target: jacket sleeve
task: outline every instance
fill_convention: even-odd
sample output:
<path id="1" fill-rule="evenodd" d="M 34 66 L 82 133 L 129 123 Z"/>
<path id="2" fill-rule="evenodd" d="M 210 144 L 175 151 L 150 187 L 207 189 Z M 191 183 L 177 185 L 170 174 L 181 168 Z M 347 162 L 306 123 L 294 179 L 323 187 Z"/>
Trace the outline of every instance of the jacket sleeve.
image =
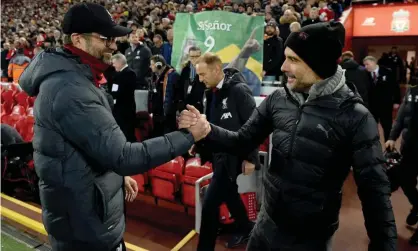
<path id="1" fill-rule="evenodd" d="M 399 109 L 394 125 L 390 133 L 389 140 L 393 140 L 396 141 L 399 137 L 401 133 L 405 126 L 403 122 L 404 122 L 404 119 L 406 115 L 407 117 L 405 106 L 405 101 L 408 95 L 409 91 L 410 90 L 408 90 Z"/>
<path id="2" fill-rule="evenodd" d="M 254 110 L 250 118 L 236 133 L 211 124 L 211 131 L 208 136 L 206 142 L 209 142 L 214 152 L 226 152 L 243 158 L 247 158 L 251 151 L 257 148 L 268 136 L 273 131 L 272 116 L 270 110 L 270 106 L 272 101 L 279 93 L 276 91 L 265 99 L 260 105 L 259 107 Z"/>
<path id="3" fill-rule="evenodd" d="M 93 166 L 102 169 L 96 171 L 106 171 L 110 170 L 122 176 L 132 175 L 142 173 L 169 161 L 176 157 L 186 153 L 194 143 L 194 139 L 190 133 L 178 131 L 167 134 L 163 136 L 147 140 L 141 143 L 129 143 L 113 117 L 110 111 L 106 109 L 95 90 L 83 88 L 74 85 L 65 87 L 57 94 L 53 103 L 52 114 L 62 135 L 73 145 L 84 153 L 88 160 L 98 164 Z"/>
<path id="4" fill-rule="evenodd" d="M 352 140 L 352 150 L 354 177 L 358 187 L 358 195 L 361 201 L 365 220 L 365 225 L 370 240 L 369 251 L 396 251 L 397 233 L 390 197 L 391 195 L 390 184 L 384 169 L 382 148 L 380 142 L 376 123 L 372 115 L 368 112 L 364 110 L 363 115 L 358 115 L 359 119 L 352 119 L 353 122 L 347 130 L 353 130 L 349 128 L 355 128 Z"/>
<path id="5" fill-rule="evenodd" d="M 250 89 L 247 84 L 242 84 L 235 86 L 237 87 L 237 91 L 235 92 L 236 96 L 235 99 L 239 102 L 236 102 L 238 112 L 240 120 L 244 125 L 247 121 L 248 121 L 256 107 L 255 99 L 254 98 Z M 246 159 L 248 161 L 256 165 L 257 168 L 259 168 L 259 158 L 258 154 L 259 150 L 258 147 L 249 153 L 249 154 Z"/>

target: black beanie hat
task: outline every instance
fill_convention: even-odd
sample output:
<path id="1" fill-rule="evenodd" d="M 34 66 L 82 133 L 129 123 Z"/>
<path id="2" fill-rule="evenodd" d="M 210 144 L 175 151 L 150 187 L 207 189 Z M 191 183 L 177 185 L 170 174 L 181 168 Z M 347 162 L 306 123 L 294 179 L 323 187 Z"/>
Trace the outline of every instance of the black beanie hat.
<path id="1" fill-rule="evenodd" d="M 318 76 L 324 79 L 330 77 L 335 74 L 339 62 L 337 62 L 341 55 L 345 39 L 345 28 L 341 23 L 332 21 L 330 22 L 324 22 L 308 25 L 304 27 L 298 32 L 292 32 L 287 39 L 285 43 L 285 47 L 288 47 L 294 51 Z"/>

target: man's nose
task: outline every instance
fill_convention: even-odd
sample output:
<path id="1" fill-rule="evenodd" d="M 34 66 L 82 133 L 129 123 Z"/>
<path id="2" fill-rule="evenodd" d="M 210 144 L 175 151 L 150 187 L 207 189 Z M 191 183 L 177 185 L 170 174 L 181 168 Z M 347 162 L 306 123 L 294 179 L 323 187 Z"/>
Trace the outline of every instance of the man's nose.
<path id="1" fill-rule="evenodd" d="M 116 41 L 114 41 L 110 44 L 109 48 L 113 50 L 114 51 L 118 50 L 117 49 Z"/>
<path id="2" fill-rule="evenodd" d="M 287 60 L 285 60 L 281 67 L 281 71 L 283 72 L 287 72 L 288 70 L 288 65 Z"/>

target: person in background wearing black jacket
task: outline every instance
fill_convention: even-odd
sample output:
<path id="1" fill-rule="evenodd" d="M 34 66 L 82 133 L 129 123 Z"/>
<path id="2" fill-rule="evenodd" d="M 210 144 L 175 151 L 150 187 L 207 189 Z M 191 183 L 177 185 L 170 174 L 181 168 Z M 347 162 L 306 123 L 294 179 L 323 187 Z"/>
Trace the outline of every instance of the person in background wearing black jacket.
<path id="1" fill-rule="evenodd" d="M 354 59 L 354 55 L 351 51 L 347 51 L 342 54 L 342 61 L 340 64 L 343 69 L 345 69 L 345 74 L 346 80 L 353 83 L 356 87 L 358 92 L 362 98 L 364 103 L 366 107 L 368 107 L 369 97 L 369 91 L 372 86 L 371 80 L 368 73 L 366 69 L 358 64 Z"/>
<path id="2" fill-rule="evenodd" d="M 114 104 L 113 113 L 116 121 L 127 139 L 128 142 L 136 142 L 135 131 L 135 119 L 136 115 L 135 94 L 135 88 L 136 76 L 134 71 L 128 67 L 125 56 L 122 54 L 116 54 L 112 56 L 112 63 L 116 71 L 112 79 L 113 80 L 109 89 L 110 94 L 112 95 Z"/>
<path id="3" fill-rule="evenodd" d="M 263 59 L 263 81 L 275 81 L 280 74 L 280 67 L 282 63 L 283 59 L 283 53 L 284 51 L 282 38 L 278 37 L 276 32 L 277 24 L 273 21 L 269 21 L 265 29 Z"/>
<path id="4" fill-rule="evenodd" d="M 402 74 L 404 71 L 405 65 L 404 67 L 403 61 L 398 52 L 398 48 L 395 46 L 393 46 L 387 57 L 388 63 L 387 67 L 391 70 L 394 75 L 394 80 L 397 84 L 401 84 L 404 80 L 405 82 L 406 75 Z"/>
<path id="5" fill-rule="evenodd" d="M 214 174 L 204 199 L 202 213 L 202 218 L 197 251 L 213 251 L 215 247 L 219 222 L 219 208 L 222 203 L 225 202 L 232 216 L 237 224 L 239 233 L 230 240 L 226 245 L 229 249 L 247 241 L 254 224 L 248 218 L 245 207 L 238 192 L 237 177 L 240 173 L 249 174 L 259 165 L 258 154 L 257 148 L 244 158 L 240 158 L 226 153 L 219 153 L 213 154 L 213 149 L 209 146 L 207 146 L 203 143 L 196 146 L 197 152 L 201 154 L 202 158 L 202 162 L 208 160 L 212 162 L 214 170 Z M 255 101 L 243 75 L 237 70 L 233 68 L 228 68 L 222 71 L 222 64 L 221 60 L 217 55 L 210 53 L 206 53 L 197 60 L 196 71 L 200 79 L 209 89 L 206 93 L 207 102 L 206 115 L 210 122 L 223 128 L 234 131 L 238 130 L 248 119 L 255 108 Z M 211 156 L 206 159 L 202 156 Z"/>
<path id="6" fill-rule="evenodd" d="M 399 84 L 395 81 L 393 73 L 391 70 L 381 66 L 377 64 L 377 59 L 372 56 L 368 56 L 363 59 L 364 64 L 369 74 L 370 80 L 372 83 L 372 87 L 369 92 L 369 109 L 375 118 L 376 122 L 380 122 L 384 132 L 384 141 L 388 140 L 392 126 L 392 115 L 393 109 L 398 109 L 401 102 L 400 93 L 400 89 Z"/>
<path id="7" fill-rule="evenodd" d="M 175 94 L 175 88 L 179 79 L 179 75 L 172 66 L 168 65 L 162 55 L 155 55 L 151 57 L 151 70 L 153 74 L 149 92 L 149 111 L 152 115 L 153 123 L 153 137 L 157 137 L 176 130 L 176 106 L 174 102 Z"/>
<path id="8" fill-rule="evenodd" d="M 396 120 L 392 129 L 388 140 L 385 145 L 386 149 L 391 151 L 395 149 L 395 142 L 402 134 L 402 140 L 400 152 L 402 155 L 402 159 L 400 167 L 401 183 L 401 187 L 412 206 L 411 211 L 407 217 L 406 222 L 409 225 L 415 225 L 418 221 L 418 191 L 416 187 L 417 186 L 418 166 L 418 160 L 417 155 L 418 151 L 412 151 L 405 143 L 411 137 L 409 130 L 413 115 L 414 111 L 414 106 L 418 105 L 418 87 L 415 85 L 409 87 L 402 103 L 399 109 Z M 418 244 L 418 238 L 414 241 Z"/>
<path id="9" fill-rule="evenodd" d="M 125 51 L 125 55 L 127 60 L 128 66 L 135 72 L 136 76 L 136 89 L 145 90 L 149 89 L 149 84 L 148 77 L 150 73 L 150 59 L 152 55 L 150 49 L 146 45 L 139 41 L 139 36 L 135 33 L 131 33 L 129 37 L 130 47 Z"/>
<path id="10" fill-rule="evenodd" d="M 287 85 L 279 88 L 265 99 L 256 109 L 246 124 L 235 133 L 212 124 L 212 130 L 205 140 L 205 144 L 210 144 L 214 151 L 227 152 L 241 156 L 245 156 L 262 143 L 269 134 L 273 133 L 271 162 L 264 176 L 264 195 L 261 209 L 247 247 L 248 251 L 271 250 L 323 251 L 331 249 L 332 237 L 337 229 L 342 197 L 342 186 L 351 168 L 358 187 L 358 194 L 362 203 L 365 225 L 370 239 L 369 251 L 396 251 L 397 233 L 390 197 L 391 193 L 389 180 L 386 174 L 376 121 L 362 103 L 361 98 L 351 90 L 354 86 L 345 80 L 344 72 L 337 62 L 344 46 L 345 30 L 342 24 L 337 22 L 324 22 L 303 27 L 300 32 L 293 32 L 285 43 L 285 61 L 281 68 L 288 78 Z M 194 128 L 194 124 L 205 118 L 194 108 L 188 105 L 188 111 L 182 111 L 179 121 L 179 128 Z M 317 49 L 327 47 L 327 53 Z"/>
<path id="11" fill-rule="evenodd" d="M 201 55 L 201 50 L 197 47 L 193 46 L 189 48 L 188 56 L 189 60 L 182 69 L 179 81 L 178 80 L 175 95 L 175 102 L 177 105 L 177 109 L 179 113 L 186 108 L 186 104 L 192 105 L 198 109 L 203 114 L 203 101 L 205 89 L 204 83 L 200 82 L 195 68 L 197 60 Z"/>
<path id="12" fill-rule="evenodd" d="M 415 102 L 411 103 L 411 116 L 408 131 L 408 137 L 404 140 L 403 149 L 403 156 L 401 164 L 405 161 L 411 164 L 415 167 L 415 174 L 418 173 L 416 170 L 418 169 L 418 159 L 417 155 L 418 149 L 418 86 L 416 85 L 410 89 L 410 94 Z M 415 230 L 415 232 L 409 241 L 411 245 L 418 245 L 418 230 Z M 416 184 L 416 174 L 415 176 L 415 182 Z"/>

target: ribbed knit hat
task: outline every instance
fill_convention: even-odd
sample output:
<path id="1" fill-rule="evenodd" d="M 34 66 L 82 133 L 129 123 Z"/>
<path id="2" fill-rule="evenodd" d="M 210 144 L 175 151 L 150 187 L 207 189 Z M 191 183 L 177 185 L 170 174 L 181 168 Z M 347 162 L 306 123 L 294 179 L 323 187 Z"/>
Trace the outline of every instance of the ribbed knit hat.
<path id="1" fill-rule="evenodd" d="M 330 22 L 324 22 L 308 25 L 304 27 L 298 32 L 292 32 L 287 39 L 285 43 L 285 47 L 288 47 L 294 51 L 318 76 L 324 79 L 333 76 L 337 70 L 338 60 L 341 55 L 345 40 L 345 28 L 341 23 L 332 21 Z"/>

